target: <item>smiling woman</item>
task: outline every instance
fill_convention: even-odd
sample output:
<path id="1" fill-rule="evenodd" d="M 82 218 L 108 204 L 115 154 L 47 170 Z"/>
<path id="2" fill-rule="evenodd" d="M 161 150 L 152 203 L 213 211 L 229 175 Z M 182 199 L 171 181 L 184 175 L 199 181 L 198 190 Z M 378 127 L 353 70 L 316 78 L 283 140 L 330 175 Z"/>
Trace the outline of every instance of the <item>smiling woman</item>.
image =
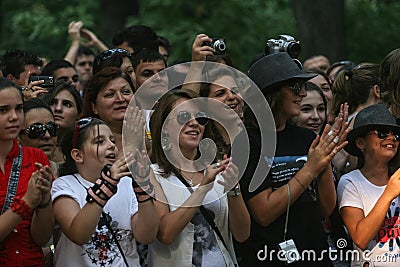
<path id="1" fill-rule="evenodd" d="M 311 82 L 306 82 L 304 85 L 307 95 L 302 99 L 300 107 L 300 114 L 293 120 L 296 120 L 298 126 L 310 129 L 316 134 L 322 134 L 322 131 L 326 123 L 327 117 L 327 102 L 325 97 L 322 91 L 318 86 Z"/>
<path id="2" fill-rule="evenodd" d="M 89 81 L 84 97 L 84 105 L 83 116 L 98 118 L 106 122 L 111 129 L 115 137 L 116 144 L 119 150 L 122 151 L 122 130 L 124 115 L 133 96 L 133 89 L 134 87 L 131 78 L 128 73 L 116 67 L 106 67 L 95 74 Z"/>
<path id="3" fill-rule="evenodd" d="M 386 256 L 392 260 L 379 266 L 399 266 L 400 259 L 396 256 L 400 254 L 399 239 L 397 232 L 399 227 L 398 214 L 400 206 L 399 198 L 400 190 L 400 170 L 395 171 L 392 161 L 398 154 L 400 127 L 396 123 L 395 119 L 384 104 L 376 104 L 363 109 L 356 115 L 353 128 L 349 133 L 347 139 L 349 143 L 345 148 L 347 152 L 358 158 L 359 168 L 342 176 L 338 186 L 338 196 L 340 213 L 352 240 L 354 247 L 363 257 L 353 258 L 352 266 L 366 266 L 379 257 Z M 368 258 L 363 258 L 366 256 L 365 251 L 369 251 Z"/>
<path id="4" fill-rule="evenodd" d="M 156 164 L 152 165 L 157 182 L 155 182 L 156 192 L 159 192 L 159 201 L 155 202 L 155 207 L 160 218 L 160 224 L 157 241 L 152 243 L 149 247 L 149 266 L 233 266 L 237 263 L 232 241 L 232 236 L 241 243 L 250 235 L 250 217 L 245 205 L 238 186 L 237 167 L 233 164 L 231 159 L 226 157 L 217 162 L 212 158 L 205 159 L 204 150 L 200 151 L 205 142 L 204 138 L 209 137 L 209 130 L 210 122 L 203 106 L 196 101 L 198 95 L 190 90 L 174 89 L 163 95 L 156 106 L 150 122 L 152 138 L 152 151 Z M 233 188 L 234 192 L 229 191 Z"/>

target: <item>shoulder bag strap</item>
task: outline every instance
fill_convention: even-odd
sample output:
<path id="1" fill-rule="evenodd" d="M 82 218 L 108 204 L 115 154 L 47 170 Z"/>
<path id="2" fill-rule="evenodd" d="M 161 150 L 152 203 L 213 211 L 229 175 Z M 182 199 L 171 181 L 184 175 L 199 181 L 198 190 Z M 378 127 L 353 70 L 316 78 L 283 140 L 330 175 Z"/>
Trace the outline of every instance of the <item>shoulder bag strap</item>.
<path id="1" fill-rule="evenodd" d="M 203 216 L 207 221 L 213 229 L 229 253 L 229 250 L 222 235 L 211 216 L 210 212 L 212 212 L 206 208 L 202 205 L 198 207 L 199 208 Z M 186 187 L 191 193 L 193 193 L 193 189 L 192 188 L 182 176 L 180 173 L 175 173 L 174 171 L 174 173 L 178 178 Z"/>
<path id="2" fill-rule="evenodd" d="M 19 153 L 17 157 L 13 160 L 12 168 L 10 174 L 6 196 L 4 205 L 0 214 L 2 214 L 8 210 L 12 202 L 17 190 L 20 176 L 20 171 L 22 163 L 22 148 L 19 144 Z"/>

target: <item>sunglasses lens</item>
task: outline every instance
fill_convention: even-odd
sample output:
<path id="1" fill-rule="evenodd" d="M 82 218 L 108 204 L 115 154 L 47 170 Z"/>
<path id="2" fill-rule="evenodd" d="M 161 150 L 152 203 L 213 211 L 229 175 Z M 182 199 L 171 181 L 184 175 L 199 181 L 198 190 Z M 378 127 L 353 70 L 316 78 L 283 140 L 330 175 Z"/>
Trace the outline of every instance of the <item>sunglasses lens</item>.
<path id="1" fill-rule="evenodd" d="M 202 118 L 196 118 L 196 121 L 201 125 L 206 125 L 208 123 L 209 119 L 204 117 L 200 117 Z"/>
<path id="2" fill-rule="evenodd" d="M 52 137 L 55 137 L 57 133 L 57 125 L 53 122 L 49 122 L 46 126 L 49 133 Z"/>
<path id="3" fill-rule="evenodd" d="M 26 131 L 28 137 L 33 139 L 42 138 L 44 137 L 46 131 L 44 125 L 32 125 L 28 127 Z"/>
<path id="4" fill-rule="evenodd" d="M 197 112 L 195 115 L 196 120 L 198 123 L 202 125 L 206 125 L 208 123 L 209 119 L 207 115 L 203 112 Z"/>
<path id="5" fill-rule="evenodd" d="M 191 114 L 190 113 L 185 111 L 182 111 L 178 113 L 177 118 L 177 122 L 181 125 L 185 125 L 189 120 L 190 122 L 191 116 Z"/>
<path id="6" fill-rule="evenodd" d="M 376 133 L 379 139 L 383 139 L 382 140 L 387 138 L 389 134 L 389 133 L 383 130 L 379 131 L 376 132 Z"/>

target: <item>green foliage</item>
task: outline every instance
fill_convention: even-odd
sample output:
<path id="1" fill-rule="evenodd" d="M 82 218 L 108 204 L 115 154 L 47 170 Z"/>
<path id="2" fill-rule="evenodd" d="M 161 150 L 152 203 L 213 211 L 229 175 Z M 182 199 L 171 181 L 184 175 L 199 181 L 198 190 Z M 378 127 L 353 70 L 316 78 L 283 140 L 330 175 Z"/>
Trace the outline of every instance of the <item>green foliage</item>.
<path id="1" fill-rule="evenodd" d="M 172 42 L 171 61 L 178 59 L 190 60 L 192 43 L 196 35 L 200 33 L 205 33 L 212 37 L 221 37 L 226 39 L 229 54 L 237 68 L 246 71 L 250 62 L 255 55 L 263 51 L 266 41 L 271 38 L 277 38 L 279 34 L 289 34 L 296 37 L 296 24 L 292 11 L 290 0 L 276 0 L 272 1 L 258 0 L 240 0 L 220 1 L 204 0 L 200 1 L 166 0 L 139 0 L 139 16 L 127 19 L 127 25 L 139 23 L 148 25 L 154 28 L 158 34 L 167 38 Z M 104 13 L 108 10 L 99 10 L 100 1 L 84 1 L 72 0 L 67 2 L 59 0 L 39 0 L 35 1 L 19 0 L 17 4 L 15 0 L 3 0 L 0 7 L 1 17 L 0 54 L 9 49 L 16 48 L 33 51 L 39 55 L 50 59 L 59 58 L 64 56 L 70 44 L 68 33 L 68 24 L 73 20 L 82 20 L 86 27 L 96 32 L 95 21 L 102 19 Z M 400 2 L 393 0 L 346 0 L 346 31 L 348 44 L 349 58 L 355 62 L 370 61 L 379 63 L 388 52 L 399 46 L 400 37 L 397 33 L 397 28 L 400 23 L 398 12 L 400 8 Z M 323 23 L 336 23 L 332 21 Z"/>
<path id="2" fill-rule="evenodd" d="M 140 8 L 138 17 L 128 19 L 128 25 L 137 24 L 145 24 L 150 26 L 160 35 L 169 39 L 172 45 L 171 57 L 170 62 L 179 59 L 190 60 L 192 43 L 198 33 L 204 33 L 211 37 L 220 37 L 226 40 L 228 52 L 237 68 L 246 71 L 251 60 L 256 54 L 261 53 L 267 40 L 271 38 L 276 38 L 283 33 L 295 35 L 295 23 L 290 6 L 289 1 L 285 0 L 277 1 L 249 0 L 213 1 L 209 0 L 195 1 L 155 0 L 143 0 L 138 2 Z"/>
<path id="3" fill-rule="evenodd" d="M 349 56 L 350 59 L 356 62 L 371 62 L 380 63 L 387 54 L 394 49 L 399 47 L 400 37 L 397 33 L 400 20 L 398 13 L 400 9 L 400 2 L 388 0 L 351 0 L 346 3 L 346 22 Z"/>
<path id="4" fill-rule="evenodd" d="M 31 51 L 43 57 L 52 59 L 57 58 L 63 58 L 70 44 L 68 33 L 68 25 L 73 20 L 83 20 L 85 27 L 89 28 L 94 25 L 94 17 L 98 4 L 96 1 L 79 1 L 75 0 L 69 1 L 67 6 L 65 1 L 57 0 L 48 1 L 44 0 L 39 0 L 32 4 L 32 1 L 20 0 L 16 6 L 15 1 L 7 0 L 3 0 L 3 5 L 1 9 L 3 13 L 3 19 L 0 43 L 0 53 L 10 49 L 17 48 Z"/>

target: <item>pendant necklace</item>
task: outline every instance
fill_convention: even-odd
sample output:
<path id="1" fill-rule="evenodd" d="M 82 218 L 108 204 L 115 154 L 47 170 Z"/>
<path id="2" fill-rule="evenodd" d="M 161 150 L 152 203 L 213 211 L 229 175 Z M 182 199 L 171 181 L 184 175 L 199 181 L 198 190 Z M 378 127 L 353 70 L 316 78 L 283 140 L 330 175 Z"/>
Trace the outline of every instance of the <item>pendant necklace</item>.
<path id="1" fill-rule="evenodd" d="M 196 172 L 193 173 L 190 179 L 187 178 L 182 172 L 182 170 L 180 170 L 181 175 L 182 175 L 191 187 L 193 187 L 193 179 Z"/>

